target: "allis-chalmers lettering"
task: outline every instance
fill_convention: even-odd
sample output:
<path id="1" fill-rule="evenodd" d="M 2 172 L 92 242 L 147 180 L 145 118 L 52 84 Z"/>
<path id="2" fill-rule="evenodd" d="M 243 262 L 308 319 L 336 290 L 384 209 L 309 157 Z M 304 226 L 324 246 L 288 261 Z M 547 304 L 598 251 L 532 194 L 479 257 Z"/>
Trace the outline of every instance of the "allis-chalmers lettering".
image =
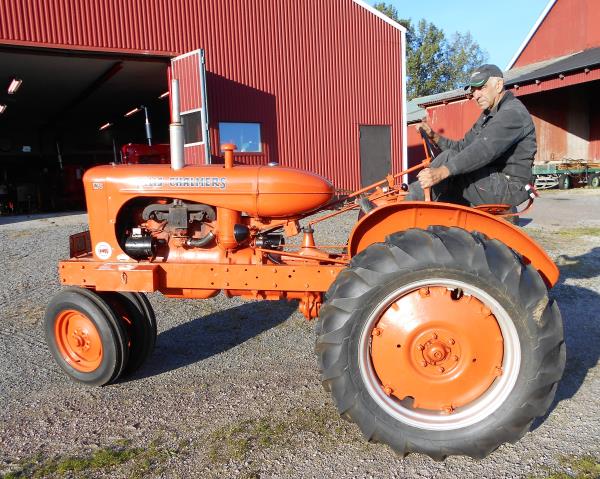
<path id="1" fill-rule="evenodd" d="M 171 177 L 167 178 L 161 177 L 149 177 L 144 179 L 143 187 L 162 187 L 167 185 L 170 187 L 185 187 L 212 188 L 225 189 L 227 185 L 227 177 Z"/>

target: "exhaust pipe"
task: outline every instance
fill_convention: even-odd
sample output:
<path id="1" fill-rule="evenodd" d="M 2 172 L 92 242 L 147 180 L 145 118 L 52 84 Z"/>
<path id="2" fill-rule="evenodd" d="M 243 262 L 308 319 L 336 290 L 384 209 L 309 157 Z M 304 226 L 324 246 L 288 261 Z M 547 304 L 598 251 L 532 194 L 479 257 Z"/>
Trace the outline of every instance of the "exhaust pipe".
<path id="1" fill-rule="evenodd" d="M 184 136 L 183 125 L 181 121 L 180 108 L 180 100 L 179 83 L 177 79 L 171 79 L 171 100 L 172 114 L 171 123 L 169 128 L 170 134 L 170 144 L 171 166 L 173 170 L 180 170 L 185 166 L 184 149 Z"/>

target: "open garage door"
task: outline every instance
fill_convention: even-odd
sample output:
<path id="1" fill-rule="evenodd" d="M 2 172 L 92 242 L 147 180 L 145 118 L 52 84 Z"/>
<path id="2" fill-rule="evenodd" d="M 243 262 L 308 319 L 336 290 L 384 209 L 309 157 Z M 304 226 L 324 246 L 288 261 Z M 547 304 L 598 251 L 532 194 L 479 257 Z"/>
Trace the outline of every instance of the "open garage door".
<path id="1" fill-rule="evenodd" d="M 0 105 L 4 105 L 0 114 L 0 214 L 84 208 L 81 178 L 83 171 L 91 166 L 120 160 L 120 147 L 128 143 L 148 144 L 147 132 L 152 134 L 151 143 L 168 143 L 169 108 L 167 94 L 167 70 L 170 58 L 115 54 L 92 54 L 36 48 L 1 47 L 0 52 Z M 21 81 L 16 91 L 9 92 L 8 88 L 14 79 Z M 151 128 L 145 128 L 145 110 L 151 122 Z"/>
<path id="2" fill-rule="evenodd" d="M 196 50 L 174 58 L 171 63 L 171 78 L 179 81 L 180 97 L 179 109 L 184 130 L 184 151 L 185 163 L 191 165 L 206 164 L 210 163 L 210 154 L 207 107 L 205 62 L 203 50 Z"/>

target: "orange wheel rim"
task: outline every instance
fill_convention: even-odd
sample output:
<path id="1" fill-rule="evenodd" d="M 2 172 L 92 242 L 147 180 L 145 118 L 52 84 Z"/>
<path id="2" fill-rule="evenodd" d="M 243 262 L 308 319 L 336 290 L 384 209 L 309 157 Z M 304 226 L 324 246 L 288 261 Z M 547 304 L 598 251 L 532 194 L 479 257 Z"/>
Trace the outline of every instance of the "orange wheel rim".
<path id="1" fill-rule="evenodd" d="M 54 333 L 56 344 L 65 362 L 79 372 L 91 372 L 95 370 L 100 366 L 103 356 L 102 343 L 100 335 L 95 325 L 87 316 L 80 312 L 75 310 L 63 310 L 58 315 L 55 322 Z"/>
<path id="2" fill-rule="evenodd" d="M 372 331 L 371 356 L 373 366 L 386 395 L 392 395 L 401 401 L 410 398 L 413 407 L 450 413 L 480 397 L 502 372 L 503 346 L 503 336 L 496 320 L 490 309 L 478 299 L 441 286 L 421 288 L 404 295 L 393 303 L 383 312 Z"/>

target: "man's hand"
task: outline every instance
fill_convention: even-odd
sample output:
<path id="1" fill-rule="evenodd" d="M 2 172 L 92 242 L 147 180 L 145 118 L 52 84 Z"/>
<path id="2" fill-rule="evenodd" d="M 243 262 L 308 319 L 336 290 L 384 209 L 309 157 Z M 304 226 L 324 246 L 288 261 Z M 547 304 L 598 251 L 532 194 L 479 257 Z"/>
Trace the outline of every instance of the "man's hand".
<path id="1" fill-rule="evenodd" d="M 442 166 L 437 168 L 426 168 L 420 171 L 417 176 L 420 184 L 422 188 L 428 188 L 433 186 L 439 183 L 450 176 L 450 172 L 446 166 Z"/>
<path id="2" fill-rule="evenodd" d="M 427 122 L 426 118 L 423 118 L 420 123 L 416 123 L 415 127 L 419 132 L 419 128 L 422 128 L 430 139 L 435 141 L 437 135 L 431 127 Z"/>

